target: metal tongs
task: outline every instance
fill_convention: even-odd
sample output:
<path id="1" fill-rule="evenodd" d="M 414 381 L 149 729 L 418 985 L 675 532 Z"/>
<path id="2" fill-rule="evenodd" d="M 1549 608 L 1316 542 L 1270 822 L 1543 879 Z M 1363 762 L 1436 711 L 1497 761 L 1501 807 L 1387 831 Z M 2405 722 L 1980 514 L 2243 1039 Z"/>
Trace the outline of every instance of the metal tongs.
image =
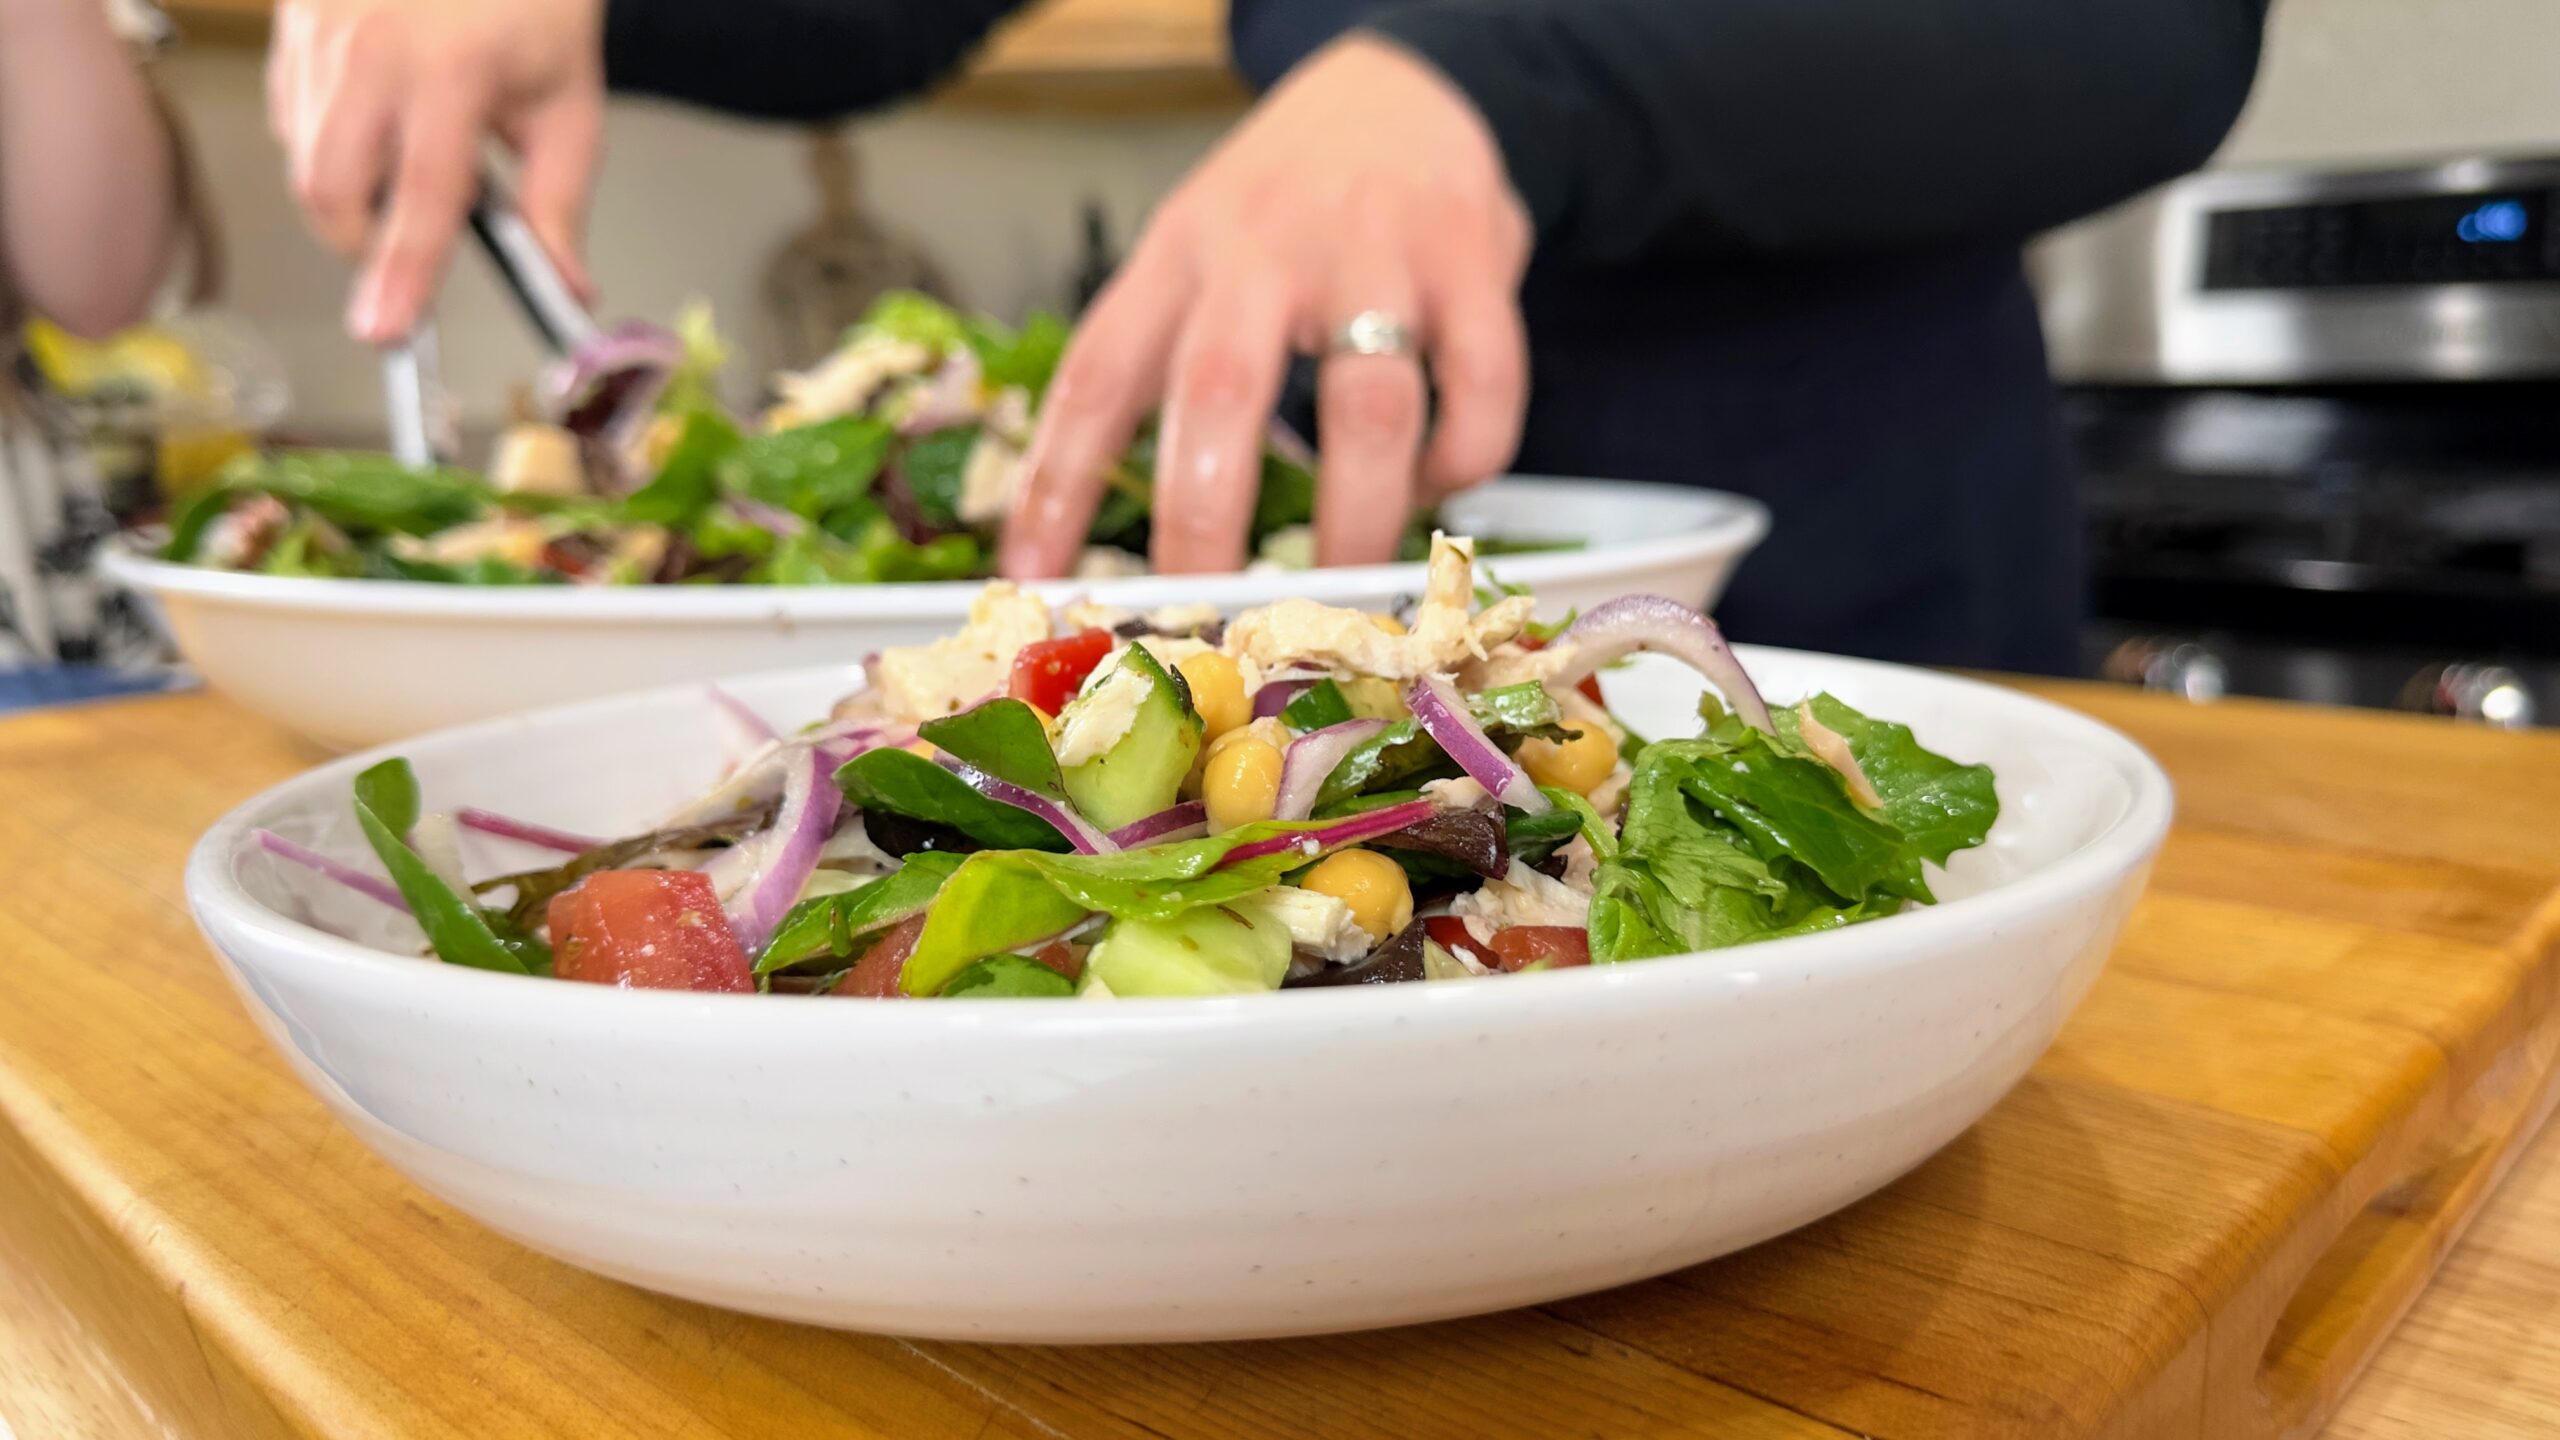
<path id="1" fill-rule="evenodd" d="M 471 231 L 537 334 L 562 365 L 558 419 L 568 428 L 618 447 L 651 412 L 668 375 L 682 359 L 682 345 L 671 335 L 650 326 L 601 327 L 554 264 L 495 172 L 484 164 L 469 221 Z M 449 460 L 458 448 L 437 371 L 435 327 L 431 318 L 422 320 L 407 339 L 383 352 L 392 452 L 406 465 L 423 468 Z"/>

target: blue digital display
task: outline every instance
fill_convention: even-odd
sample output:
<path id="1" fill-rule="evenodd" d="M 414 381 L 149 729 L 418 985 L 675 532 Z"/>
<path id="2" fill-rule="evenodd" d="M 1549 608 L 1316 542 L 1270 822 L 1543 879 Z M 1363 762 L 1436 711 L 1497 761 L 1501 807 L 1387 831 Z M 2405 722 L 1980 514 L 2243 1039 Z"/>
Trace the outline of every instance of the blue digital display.
<path id="1" fill-rule="evenodd" d="M 2528 211 L 2521 202 L 2510 198 L 2486 201 L 2462 216 L 2455 226 L 2457 238 L 2468 243 L 2508 243 L 2522 239 L 2528 230 Z"/>

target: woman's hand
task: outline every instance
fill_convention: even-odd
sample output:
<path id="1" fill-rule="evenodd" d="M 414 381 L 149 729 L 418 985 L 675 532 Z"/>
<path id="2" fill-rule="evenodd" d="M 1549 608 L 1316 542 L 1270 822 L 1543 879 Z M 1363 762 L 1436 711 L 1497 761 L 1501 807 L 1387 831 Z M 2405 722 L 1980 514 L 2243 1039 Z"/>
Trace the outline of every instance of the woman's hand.
<path id="1" fill-rule="evenodd" d="M 1232 571 L 1243 563 L 1266 429 L 1290 354 L 1341 351 L 1335 339 L 1352 318 L 1373 312 L 1402 323 L 1412 354 L 1330 354 L 1321 364 L 1318 401 L 1323 447 L 1316 522 L 1319 556 L 1328 565 L 1390 560 L 1413 506 L 1491 476 L 1513 455 L 1526 393 L 1525 343 L 1515 295 L 1532 237 L 1491 133 L 1465 97 L 1428 66 L 1387 42 L 1354 34 L 1307 59 L 1158 209 L 1124 267 L 1085 317 L 1049 391 L 1002 548 L 1003 571 L 1018 578 L 1065 574 L 1082 547 L 1103 479 L 1145 415 L 1162 404 L 1155 482 L 1153 561 L 1162 572 Z M 1426 452 L 1424 357 L 1439 401 Z"/>
<path id="2" fill-rule="evenodd" d="M 377 344 L 403 337 L 429 304 L 477 190 L 479 145 L 494 133 L 521 156 L 515 196 L 528 223 L 573 285 L 590 288 L 580 254 L 585 207 L 599 152 L 604 89 L 601 54 L 602 0 L 284 0 L 277 6 L 267 75 L 270 125 L 288 150 L 292 188 L 310 226 L 328 245 L 364 262 L 346 318 L 351 333 Z"/>

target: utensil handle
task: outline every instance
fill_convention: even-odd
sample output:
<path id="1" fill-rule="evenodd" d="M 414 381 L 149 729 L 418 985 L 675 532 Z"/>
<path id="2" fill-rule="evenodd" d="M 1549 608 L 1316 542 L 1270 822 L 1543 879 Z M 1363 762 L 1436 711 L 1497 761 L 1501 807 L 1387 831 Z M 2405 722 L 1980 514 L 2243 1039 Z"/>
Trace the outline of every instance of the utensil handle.
<path id="1" fill-rule="evenodd" d="M 478 197 L 469 215 L 470 228 L 548 348 L 560 355 L 569 356 L 596 334 L 597 325 L 522 216 L 502 183 L 484 167 Z"/>
<path id="2" fill-rule="evenodd" d="M 422 317 L 405 339 L 381 351 L 391 452 L 402 464 L 414 469 L 431 468 L 449 460 L 457 448 L 445 407 L 438 362 L 436 329 L 434 319 Z"/>

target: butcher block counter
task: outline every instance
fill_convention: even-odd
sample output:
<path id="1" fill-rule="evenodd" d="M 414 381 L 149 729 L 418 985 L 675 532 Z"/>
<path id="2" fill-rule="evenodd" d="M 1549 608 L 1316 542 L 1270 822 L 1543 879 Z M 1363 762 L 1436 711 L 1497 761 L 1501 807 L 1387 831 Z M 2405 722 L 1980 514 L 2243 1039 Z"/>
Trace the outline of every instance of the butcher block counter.
<path id="1" fill-rule="evenodd" d="M 841 1334 L 733 1315 L 595 1278 L 504 1241 L 403 1182 L 301 1091 L 245 1016 L 184 911 L 180 864 L 195 835 L 241 798 L 323 757 L 213 696 L 173 696 L 0 718 L 0 1427 L 20 1437 L 1141 1437 L 1542 1436 L 1892 1437 L 2549 1437 L 2560 1421 L 2560 1141 L 2532 1139 L 2554 1101 L 2560 979 L 2560 735 L 2503 735 L 2430 721 L 2239 702 L 2200 707 L 2120 690 L 2038 685 L 2150 746 L 2177 782 L 2181 812 L 2146 899 L 2107 972 L 2036 1072 L 1982 1122 L 1917 1172 L 1853 1209 L 1741 1255 L 1640 1285 L 1523 1311 L 1363 1336 L 1191 1347 L 1001 1348 Z"/>

